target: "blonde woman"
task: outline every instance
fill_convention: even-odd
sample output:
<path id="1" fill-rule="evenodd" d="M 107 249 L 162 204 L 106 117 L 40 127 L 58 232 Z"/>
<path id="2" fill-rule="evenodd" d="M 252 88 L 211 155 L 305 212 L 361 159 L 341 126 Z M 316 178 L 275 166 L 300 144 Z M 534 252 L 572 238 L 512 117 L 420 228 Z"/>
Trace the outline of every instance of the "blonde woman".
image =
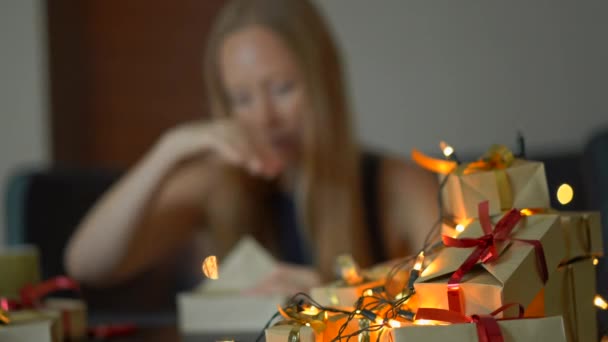
<path id="1" fill-rule="evenodd" d="M 198 231 L 204 230 L 210 251 L 223 255 L 243 234 L 252 234 L 283 262 L 274 274 L 251 290 L 259 292 L 292 292 L 310 287 L 333 276 L 333 261 L 338 254 L 349 253 L 363 266 L 415 252 L 421 245 L 436 216 L 436 182 L 433 176 L 410 164 L 395 158 L 382 157 L 363 151 L 355 139 L 339 55 L 326 23 L 309 0 L 234 0 L 228 2 L 218 16 L 209 38 L 204 65 L 204 72 L 213 118 L 204 122 L 187 124 L 168 131 L 131 171 L 101 199 L 82 222 L 66 249 L 66 266 L 69 273 L 84 282 L 101 285 L 120 281 L 150 266 L 173 251 Z"/>

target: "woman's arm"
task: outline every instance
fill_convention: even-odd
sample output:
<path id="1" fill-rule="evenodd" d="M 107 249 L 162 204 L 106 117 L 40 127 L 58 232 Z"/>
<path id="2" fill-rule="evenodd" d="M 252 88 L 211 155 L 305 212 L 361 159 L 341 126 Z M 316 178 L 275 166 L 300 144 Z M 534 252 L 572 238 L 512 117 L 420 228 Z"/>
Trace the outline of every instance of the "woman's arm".
<path id="1" fill-rule="evenodd" d="M 383 234 L 388 256 L 395 257 L 414 254 L 423 248 L 425 238 L 439 217 L 438 206 L 438 192 L 439 187 L 436 175 L 429 172 L 412 163 L 396 158 L 387 158 L 382 162 L 380 197 L 381 201 Z"/>
<path id="2" fill-rule="evenodd" d="M 277 172 L 269 163 L 259 158 L 260 151 L 253 148 L 242 131 L 230 121 L 214 121 L 216 122 L 184 125 L 170 131 L 143 157 L 141 161 L 104 195 L 86 216 L 69 242 L 65 255 L 65 262 L 68 273 L 81 281 L 101 285 L 117 282 L 148 266 L 169 253 L 192 234 L 194 229 L 203 226 L 206 196 L 218 169 L 209 165 L 214 159 L 244 167 L 254 174 L 271 176 Z"/>

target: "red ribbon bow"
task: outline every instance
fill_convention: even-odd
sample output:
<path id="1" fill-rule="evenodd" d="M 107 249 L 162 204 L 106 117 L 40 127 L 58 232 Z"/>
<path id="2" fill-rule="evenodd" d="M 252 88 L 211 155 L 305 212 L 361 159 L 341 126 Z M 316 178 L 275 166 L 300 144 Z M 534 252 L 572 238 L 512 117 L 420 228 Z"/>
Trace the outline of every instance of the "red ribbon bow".
<path id="1" fill-rule="evenodd" d="M 422 308 L 418 309 L 415 319 L 418 320 L 429 320 L 438 321 L 456 324 L 461 323 L 475 323 L 476 325 L 478 337 L 480 342 L 504 342 L 501 330 L 498 324 L 498 320 L 495 316 L 513 306 L 517 305 L 519 310 L 517 317 L 508 319 L 520 319 L 523 317 L 524 311 L 523 307 L 519 304 L 511 303 L 512 304 L 507 304 L 494 311 L 488 315 L 477 315 L 467 316 L 457 312 L 442 309 L 430 308 Z"/>
<path id="2" fill-rule="evenodd" d="M 38 306 L 41 299 L 54 292 L 64 290 L 70 290 L 78 292 L 80 291 L 79 284 L 71 278 L 64 276 L 57 276 L 41 283 L 34 285 L 29 284 L 23 287 L 20 291 L 20 300 L 13 300 L 5 298 L 0 298 L 0 306 L 3 310 L 8 311 L 24 308 L 30 308 Z"/>
<path id="3" fill-rule="evenodd" d="M 543 281 L 545 284 L 548 278 L 548 274 L 544 252 L 542 245 L 539 240 L 532 240 L 514 239 L 509 236 L 522 216 L 518 209 L 512 209 L 504 215 L 492 230 L 492 226 L 489 214 L 489 202 L 485 201 L 478 204 L 479 221 L 485 235 L 478 238 L 465 238 L 457 239 L 444 235 L 442 237 L 444 245 L 449 247 L 464 248 L 476 247 L 475 249 L 463 263 L 452 275 L 448 281 L 448 304 L 450 310 L 463 313 L 464 311 L 459 284 L 465 275 L 480 261 L 484 263 L 495 261 L 499 256 L 496 244 L 498 242 L 513 241 L 518 241 L 530 244 L 534 247 L 537 258 L 537 264 Z"/>

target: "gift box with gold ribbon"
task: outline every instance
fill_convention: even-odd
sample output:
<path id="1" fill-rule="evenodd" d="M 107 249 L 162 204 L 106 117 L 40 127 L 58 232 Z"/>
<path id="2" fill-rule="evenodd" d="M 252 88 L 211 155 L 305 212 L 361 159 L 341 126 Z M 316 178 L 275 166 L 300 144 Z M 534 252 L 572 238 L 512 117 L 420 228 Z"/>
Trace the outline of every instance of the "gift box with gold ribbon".
<path id="1" fill-rule="evenodd" d="M 593 302 L 596 291 L 596 271 L 591 259 L 584 259 L 578 261 L 562 265 L 558 270 L 549 280 L 546 286 L 533 301 L 526 311 L 526 316 L 553 315 L 563 315 L 566 334 L 569 342 L 584 341 L 597 341 L 597 330 L 596 309 Z"/>
<path id="2" fill-rule="evenodd" d="M 488 315 L 477 315 L 467 316 L 440 309 L 420 309 L 416 317 L 418 325 L 394 329 L 382 340 L 395 342 L 426 341 L 469 341 L 492 342 L 534 342 L 543 341 L 566 342 L 562 318 L 558 316 L 542 318 L 531 318 L 497 319 L 493 317 L 499 313 L 495 311 Z"/>
<path id="3" fill-rule="evenodd" d="M 421 166 L 439 174 L 440 182 L 445 182 L 441 192 L 442 215 L 458 220 L 477 217 L 477 203 L 484 201 L 489 201 L 489 215 L 495 215 L 514 207 L 521 208 L 550 208 L 550 202 L 549 193 L 543 163 L 539 162 L 517 159 L 509 149 L 501 145 L 494 145 L 478 160 L 474 162 L 459 164 L 453 161 L 436 159 L 427 156 L 416 150 L 412 150 L 412 159 Z"/>
<path id="4" fill-rule="evenodd" d="M 488 214 L 488 202 L 482 202 L 479 206 L 479 220 L 471 223 L 457 239 L 443 235 L 443 241 L 446 246 L 435 259 L 422 273 L 414 285 L 417 294 L 420 307 L 440 308 L 468 314 L 485 314 L 506 303 L 515 302 L 528 306 L 545 285 L 549 277 L 557 268 L 564 254 L 564 244 L 558 215 L 544 215 L 522 216 L 519 210 L 513 209 L 503 216 L 492 220 Z"/>
<path id="5" fill-rule="evenodd" d="M 323 342 L 323 332 L 318 333 L 312 328 L 308 326 L 297 323 L 289 322 L 282 322 L 265 330 L 265 342 Z"/>

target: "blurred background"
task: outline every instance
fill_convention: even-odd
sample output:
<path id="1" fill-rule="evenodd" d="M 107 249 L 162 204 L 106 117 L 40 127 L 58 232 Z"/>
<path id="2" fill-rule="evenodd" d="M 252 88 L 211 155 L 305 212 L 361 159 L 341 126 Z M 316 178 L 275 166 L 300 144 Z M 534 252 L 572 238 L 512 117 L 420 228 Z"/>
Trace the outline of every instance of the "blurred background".
<path id="1" fill-rule="evenodd" d="M 413 146 L 434 154 L 439 140 L 446 140 L 462 154 L 478 154 L 491 143 L 514 144 L 517 131 L 524 133 L 530 153 L 546 155 L 581 152 L 591 135 L 608 122 L 608 105 L 605 82 L 608 78 L 607 1 L 458 1 L 418 1 L 384 0 L 373 4 L 364 0 L 318 0 L 342 46 L 361 139 L 370 145 L 406 156 Z M 122 169 L 132 164 L 168 126 L 206 115 L 200 64 L 206 33 L 222 0 L 132 1 L 7 0 L 0 2 L 0 179 L 4 180 L 17 168 L 29 164 L 54 164 Z"/>
<path id="2" fill-rule="evenodd" d="M 436 155 L 440 139 L 449 142 L 461 156 L 475 157 L 493 143 L 503 143 L 515 148 L 517 131 L 525 135 L 529 156 L 546 161 L 550 186 L 566 181 L 573 183 L 580 196 L 569 209 L 596 209 L 600 206 L 587 189 L 607 187 L 605 177 L 595 185 L 594 167 L 585 168 L 590 140 L 608 128 L 608 98 L 606 94 L 608 75 L 608 1 L 537 0 L 495 1 L 316 0 L 333 28 L 344 55 L 361 141 L 376 148 L 408 157 L 413 146 Z M 206 116 L 206 100 L 203 88 L 201 64 L 206 34 L 222 0 L 127 1 L 109 0 L 2 0 L 0 4 L 0 188 L 8 204 L 0 206 L 0 243 L 67 238 L 70 232 L 58 232 L 52 224 L 55 219 L 69 230 L 93 201 L 126 168 L 136 162 L 164 130 L 180 122 Z M 42 183 L 47 170 L 64 170 L 50 176 L 68 183 L 48 185 L 37 194 L 45 200 L 35 201 L 23 200 L 25 182 Z M 61 244 L 48 248 L 53 264 L 45 266 L 48 275 L 60 272 Z M 64 201 L 79 212 L 63 219 L 46 203 Z M 16 227 L 30 224 L 48 228 L 25 234 Z M 23 214 L 18 208 L 41 210 L 45 215 Z M 77 189 L 85 195 L 70 196 Z"/>

